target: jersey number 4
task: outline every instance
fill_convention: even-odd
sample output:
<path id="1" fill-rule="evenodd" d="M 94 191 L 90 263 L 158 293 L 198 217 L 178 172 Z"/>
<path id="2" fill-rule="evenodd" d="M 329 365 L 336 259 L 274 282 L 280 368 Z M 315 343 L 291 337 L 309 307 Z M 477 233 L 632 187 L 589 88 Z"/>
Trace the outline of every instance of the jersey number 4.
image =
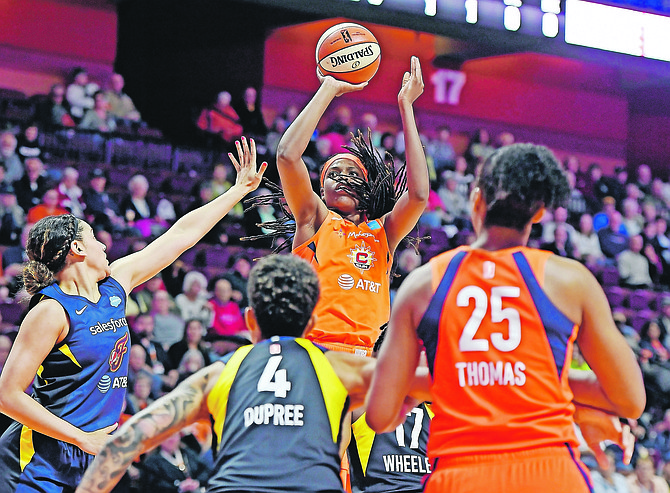
<path id="1" fill-rule="evenodd" d="M 275 396 L 279 398 L 286 398 L 288 393 L 291 389 L 291 383 L 287 378 L 287 373 L 286 369 L 278 369 L 283 357 L 280 355 L 276 355 L 270 357 L 257 383 L 257 392 L 274 392 Z"/>
<path id="2" fill-rule="evenodd" d="M 491 316 L 491 322 L 495 324 L 508 320 L 508 335 L 507 339 L 502 332 L 493 332 L 490 336 L 490 342 L 499 351 L 508 352 L 517 348 L 521 341 L 521 325 L 519 312 L 514 307 L 502 308 L 502 298 L 519 298 L 521 288 L 509 286 L 492 287 L 490 296 Z M 481 338 L 476 338 L 476 334 L 487 313 L 489 302 L 489 297 L 483 289 L 477 286 L 471 285 L 465 287 L 458 292 L 456 299 L 457 307 L 470 307 L 470 299 L 474 299 L 475 306 L 464 328 L 459 340 L 459 348 L 461 352 L 478 351 L 489 351 L 489 340 Z"/>

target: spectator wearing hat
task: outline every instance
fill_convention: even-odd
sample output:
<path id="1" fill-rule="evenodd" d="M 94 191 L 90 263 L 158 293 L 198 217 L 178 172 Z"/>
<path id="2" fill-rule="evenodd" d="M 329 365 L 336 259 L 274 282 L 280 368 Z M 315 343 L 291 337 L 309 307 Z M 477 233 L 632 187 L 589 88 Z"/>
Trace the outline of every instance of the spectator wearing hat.
<path id="1" fill-rule="evenodd" d="M 122 232 L 126 229 L 125 221 L 121 214 L 118 203 L 115 198 L 106 191 L 107 177 L 106 171 L 100 168 L 94 168 L 89 175 L 89 185 L 84 191 L 82 199 L 86 206 L 85 213 L 88 221 L 93 225 L 94 229 L 102 229 L 114 234 Z"/>
<path id="2" fill-rule="evenodd" d="M 19 244 L 22 229 L 26 222 L 26 215 L 24 210 L 18 205 L 14 187 L 10 184 L 0 182 L 0 245 L 10 246 Z"/>

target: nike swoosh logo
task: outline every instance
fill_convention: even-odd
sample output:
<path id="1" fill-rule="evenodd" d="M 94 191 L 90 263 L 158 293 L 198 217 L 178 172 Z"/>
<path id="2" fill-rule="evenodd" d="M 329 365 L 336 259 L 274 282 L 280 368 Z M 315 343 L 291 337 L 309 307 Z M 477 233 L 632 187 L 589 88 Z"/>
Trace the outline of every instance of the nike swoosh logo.
<path id="1" fill-rule="evenodd" d="M 85 305 L 85 306 L 78 310 L 75 310 L 75 312 L 77 315 L 81 315 L 86 309 L 88 306 L 89 305 Z"/>

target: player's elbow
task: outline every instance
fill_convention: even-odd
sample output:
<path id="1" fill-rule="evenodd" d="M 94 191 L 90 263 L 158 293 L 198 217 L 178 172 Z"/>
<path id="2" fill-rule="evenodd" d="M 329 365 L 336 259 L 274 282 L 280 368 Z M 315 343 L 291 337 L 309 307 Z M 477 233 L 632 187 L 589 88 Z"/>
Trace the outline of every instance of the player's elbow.
<path id="1" fill-rule="evenodd" d="M 393 430 L 396 426 L 393 417 L 389 414 L 380 412 L 368 407 L 365 416 L 366 421 L 369 427 L 376 433 L 385 433 Z"/>
<path id="2" fill-rule="evenodd" d="M 617 414 L 623 418 L 638 419 L 642 414 L 646 406 L 646 394 L 643 386 L 642 388 L 635 389 L 629 394 L 627 398 L 617 403 Z"/>
<path id="3" fill-rule="evenodd" d="M 288 166 L 300 160 L 301 158 L 301 153 L 294 149 L 288 144 L 280 141 L 277 150 L 276 155 L 277 163 L 278 167 Z"/>
<path id="4" fill-rule="evenodd" d="M 428 204 L 429 194 L 429 187 L 417 187 L 408 190 L 408 197 L 411 202 L 419 207 L 426 208 Z"/>

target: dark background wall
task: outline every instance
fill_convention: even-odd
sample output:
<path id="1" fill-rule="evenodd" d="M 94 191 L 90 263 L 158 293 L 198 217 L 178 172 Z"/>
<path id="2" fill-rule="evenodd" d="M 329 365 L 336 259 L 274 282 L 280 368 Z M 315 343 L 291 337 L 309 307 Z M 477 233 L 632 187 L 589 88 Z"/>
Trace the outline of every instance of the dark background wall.
<path id="1" fill-rule="evenodd" d="M 313 20 L 316 16 L 296 13 L 284 9 L 233 1 L 209 1 L 145 0 L 119 3 L 118 8 L 118 43 L 115 69 L 126 75 L 127 91 L 132 94 L 145 119 L 151 124 L 159 126 L 169 138 L 187 142 L 197 138 L 193 128 L 193 121 L 202 107 L 212 102 L 220 91 L 226 90 L 235 96 L 240 96 L 246 87 L 253 86 L 260 89 L 263 81 L 264 45 L 266 35 L 274 27 Z"/>

